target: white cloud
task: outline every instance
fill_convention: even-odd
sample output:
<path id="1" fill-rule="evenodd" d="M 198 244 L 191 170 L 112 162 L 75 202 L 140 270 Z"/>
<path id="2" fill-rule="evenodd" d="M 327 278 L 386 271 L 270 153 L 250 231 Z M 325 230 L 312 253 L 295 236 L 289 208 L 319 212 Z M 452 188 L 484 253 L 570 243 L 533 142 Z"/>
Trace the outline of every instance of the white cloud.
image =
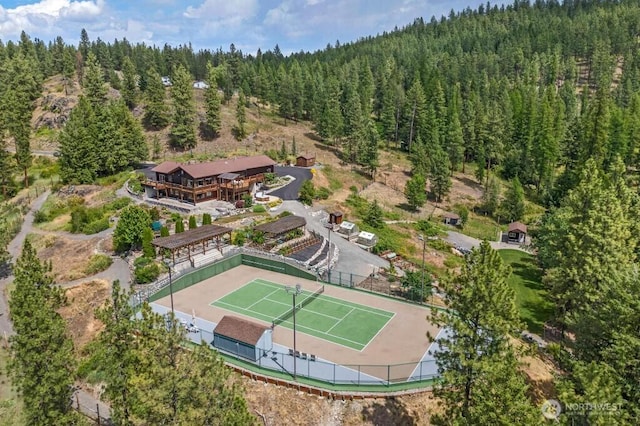
<path id="1" fill-rule="evenodd" d="M 104 0 L 86 1 L 54 0 L 43 0 L 37 3 L 18 6 L 13 9 L 5 9 L 0 6 L 0 37 L 14 37 L 23 30 L 28 33 L 33 32 L 39 32 L 54 33 L 67 22 L 90 22 L 96 19 L 102 14 L 105 4 Z"/>
<path id="2" fill-rule="evenodd" d="M 184 13 L 184 16 L 188 18 L 212 20 L 221 22 L 224 21 L 242 21 L 250 19 L 254 17 L 258 10 L 258 4 L 257 0 L 205 0 L 200 6 L 196 7 L 189 6 Z"/>

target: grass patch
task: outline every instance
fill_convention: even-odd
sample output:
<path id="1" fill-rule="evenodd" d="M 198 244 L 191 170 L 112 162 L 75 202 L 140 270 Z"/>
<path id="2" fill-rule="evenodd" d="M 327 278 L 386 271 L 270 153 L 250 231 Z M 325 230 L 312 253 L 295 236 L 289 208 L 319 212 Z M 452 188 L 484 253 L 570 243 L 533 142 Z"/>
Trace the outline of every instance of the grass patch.
<path id="1" fill-rule="evenodd" d="M 470 212 L 468 220 L 463 229 L 456 229 L 456 231 L 481 240 L 496 241 L 497 239 L 497 232 L 500 227 L 494 220 L 489 217 L 480 215 Z"/>
<path id="2" fill-rule="evenodd" d="M 339 177 L 334 168 L 330 165 L 324 165 L 322 170 L 326 177 L 329 183 L 329 190 L 336 191 L 343 188 L 343 181 L 341 177 Z"/>
<path id="3" fill-rule="evenodd" d="M 515 290 L 516 302 L 521 318 L 528 330 L 534 333 L 541 334 L 543 330 L 543 324 L 553 315 L 553 308 L 552 304 L 548 299 L 548 294 L 542 283 L 542 271 L 537 265 L 534 257 L 530 254 L 520 251 L 507 249 L 508 250 L 499 250 L 498 253 L 506 264 L 512 267 L 512 273 L 508 280 L 508 284 Z"/>
<path id="4" fill-rule="evenodd" d="M 0 426 L 5 426 L 25 424 L 25 419 L 23 413 L 23 408 L 22 401 L 17 394 L 14 388 L 12 387 L 11 382 L 7 374 L 7 365 L 9 358 L 9 353 L 7 349 L 3 347 L 0 347 Z"/>
<path id="5" fill-rule="evenodd" d="M 112 260 L 109 256 L 102 254 L 93 254 L 89 260 L 89 262 L 83 271 L 89 276 L 94 275 L 107 269 L 111 266 Z"/>

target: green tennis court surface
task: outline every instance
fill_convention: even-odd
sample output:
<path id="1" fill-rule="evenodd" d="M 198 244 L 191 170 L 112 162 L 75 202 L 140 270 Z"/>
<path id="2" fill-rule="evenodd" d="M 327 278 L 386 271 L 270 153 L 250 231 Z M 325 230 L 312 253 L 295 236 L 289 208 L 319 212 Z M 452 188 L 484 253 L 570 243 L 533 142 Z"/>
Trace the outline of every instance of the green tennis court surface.
<path id="1" fill-rule="evenodd" d="M 296 297 L 296 303 L 300 304 L 308 297 L 313 296 L 306 305 L 296 312 L 296 327 L 297 331 L 354 349 L 362 351 L 395 314 L 391 312 L 349 302 L 322 294 L 318 295 L 304 289 L 301 294 Z M 257 279 L 211 303 L 210 305 L 252 317 L 264 321 L 271 322 L 291 310 L 292 306 L 292 296 L 285 291 L 285 286 L 261 279 Z M 277 321 L 277 325 L 289 328 L 293 328 L 292 318 L 288 318 L 281 322 Z"/>

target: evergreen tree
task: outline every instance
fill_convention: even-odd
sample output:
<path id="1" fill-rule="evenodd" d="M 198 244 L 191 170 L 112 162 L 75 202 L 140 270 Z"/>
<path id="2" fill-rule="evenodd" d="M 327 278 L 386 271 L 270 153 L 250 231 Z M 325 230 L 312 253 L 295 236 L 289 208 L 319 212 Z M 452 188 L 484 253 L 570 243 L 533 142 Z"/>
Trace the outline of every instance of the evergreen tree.
<path id="1" fill-rule="evenodd" d="M 129 296 L 121 287 L 119 281 L 113 281 L 111 299 L 107 304 L 96 311 L 96 316 L 104 325 L 104 329 L 97 337 L 97 347 L 92 356 L 94 363 L 98 364 L 104 373 L 105 381 L 104 394 L 111 405 L 111 417 L 115 424 L 128 425 L 132 424 L 137 399 L 143 396 L 136 394 L 136 371 L 139 365 L 138 358 L 141 354 L 136 351 L 137 343 L 135 332 L 135 312 L 129 302 Z"/>
<path id="2" fill-rule="evenodd" d="M 143 256 L 153 260 L 156 256 L 155 246 L 151 245 L 154 238 L 153 230 L 149 227 L 144 229 L 142 237 L 142 244 Z"/>
<path id="3" fill-rule="evenodd" d="M 0 138 L 0 183 L 2 194 L 2 199 L 6 200 L 8 195 L 12 192 L 13 184 L 13 174 L 15 170 L 15 164 L 11 155 L 6 149 L 6 142 L 4 138 Z M 1 126 L 0 128 L 0 134 L 3 133 Z"/>
<path id="4" fill-rule="evenodd" d="M 189 216 L 189 229 L 196 229 L 197 227 L 196 217 L 194 216 Z"/>
<path id="5" fill-rule="evenodd" d="M 240 90 L 236 110 L 236 116 L 237 124 L 235 128 L 236 132 L 236 140 L 243 140 L 246 136 L 246 130 L 245 126 L 246 122 L 246 116 L 245 105 L 246 101 L 245 96 L 242 90 Z"/>
<path id="6" fill-rule="evenodd" d="M 60 175 L 64 183 L 91 183 L 96 179 L 99 165 L 97 159 L 97 149 L 96 144 L 97 134 L 96 119 L 92 108 L 87 98 L 81 96 L 77 105 L 73 109 L 66 124 L 59 137 L 60 143 L 59 147 L 60 157 Z"/>
<path id="7" fill-rule="evenodd" d="M 73 79 L 75 72 L 75 62 L 74 53 L 73 49 L 69 48 L 65 48 L 63 56 L 63 67 L 62 72 L 63 78 L 64 83 L 65 95 L 68 96 L 73 85 Z"/>
<path id="8" fill-rule="evenodd" d="M 383 218 L 383 212 L 381 208 L 376 199 L 370 203 L 363 219 L 364 223 L 374 228 L 379 229 L 384 227 L 385 225 Z"/>
<path id="9" fill-rule="evenodd" d="M 484 191 L 482 196 L 482 200 L 481 209 L 485 212 L 490 215 L 494 215 L 498 210 L 500 203 L 500 194 L 501 190 L 500 185 L 497 179 L 493 176 L 489 177 L 487 186 Z"/>
<path id="10" fill-rule="evenodd" d="M 210 214 L 208 213 L 203 213 L 202 224 L 205 225 L 211 225 L 212 223 L 212 218 Z"/>
<path id="11" fill-rule="evenodd" d="M 441 399 L 445 412 L 437 414 L 433 420 L 445 424 L 477 425 L 482 424 L 509 424 L 530 425 L 539 424 L 539 411 L 526 396 L 527 386 L 518 366 L 514 350 L 509 343 L 509 334 L 518 331 L 518 314 L 515 303 L 515 294 L 506 281 L 510 273 L 509 267 L 505 266 L 497 253 L 486 240 L 468 256 L 460 274 L 442 282 L 448 297 L 450 311 L 433 311 L 429 320 L 440 326 L 446 326 L 449 331 L 448 336 L 438 339 L 441 349 L 434 354 L 441 378 L 434 390 L 434 395 Z"/>
<path id="12" fill-rule="evenodd" d="M 451 187 L 451 170 L 449 158 L 441 148 L 437 148 L 431 152 L 430 159 L 430 163 L 429 178 L 431 191 L 435 197 L 437 202 L 440 202 L 445 195 L 447 195 Z"/>
<path id="13" fill-rule="evenodd" d="M 360 165 L 362 165 L 374 181 L 375 179 L 375 175 L 379 165 L 379 153 L 378 151 L 379 137 L 377 129 L 372 119 L 367 119 L 365 127 L 363 131 L 363 138 L 360 145 L 361 145 L 358 150 L 358 161 Z"/>
<path id="14" fill-rule="evenodd" d="M 73 344 L 66 331 L 64 319 L 56 312 L 65 302 L 63 291 L 54 285 L 50 275 L 51 265 L 40 262 L 35 250 L 27 239 L 14 269 L 15 285 L 9 304 L 15 334 L 10 338 L 11 352 L 10 371 L 14 384 L 24 399 L 24 411 L 27 423 L 36 425 L 45 424 L 70 425 L 75 424 L 79 420 L 71 405 L 74 388 L 75 360 L 73 352 Z"/>
<path id="15" fill-rule="evenodd" d="M 184 223 L 181 218 L 177 220 L 175 224 L 175 233 L 180 233 L 184 232 Z"/>
<path id="16" fill-rule="evenodd" d="M 147 86 L 147 90 L 145 91 L 146 105 L 145 114 L 143 120 L 146 126 L 152 129 L 161 129 L 168 125 L 169 121 L 168 117 L 169 115 L 168 108 L 166 102 L 165 89 L 160 76 L 154 68 L 148 71 Z"/>
<path id="17" fill-rule="evenodd" d="M 522 220 L 525 212 L 525 200 L 524 191 L 518 177 L 515 177 L 512 181 L 505 195 L 505 198 L 502 203 L 502 214 L 506 220 L 512 222 Z"/>
<path id="18" fill-rule="evenodd" d="M 84 79 L 84 94 L 94 110 L 95 113 L 106 103 L 107 89 L 104 80 L 101 66 L 93 52 L 90 52 L 87 61 L 87 67 Z"/>
<path id="19" fill-rule="evenodd" d="M 410 180 L 407 181 L 404 192 L 408 204 L 413 210 L 417 210 L 425 204 L 426 200 L 426 180 L 423 174 L 418 173 L 414 173 Z"/>
<path id="20" fill-rule="evenodd" d="M 188 149 L 196 147 L 195 121 L 196 111 L 193 97 L 192 80 L 190 74 L 181 64 L 173 75 L 173 85 L 171 91 L 171 95 L 173 102 L 173 113 L 172 126 L 170 132 L 171 144 L 175 147 L 181 149 Z"/>
<path id="21" fill-rule="evenodd" d="M 221 103 L 218 95 L 217 74 L 216 69 L 211 64 L 207 64 L 207 70 L 208 76 L 207 81 L 208 87 L 205 92 L 206 118 L 206 124 L 209 130 L 214 136 L 219 134 L 221 127 Z"/>
<path id="22" fill-rule="evenodd" d="M 446 135 L 446 145 L 452 172 L 458 169 L 458 166 L 464 161 L 464 141 L 462 127 L 460 122 L 459 99 L 459 91 L 458 86 L 455 86 L 457 90 L 454 94 L 454 98 L 449 113 L 449 117 Z"/>
<path id="23" fill-rule="evenodd" d="M 138 84 L 135 66 L 134 65 L 129 57 L 125 57 L 122 66 L 123 77 L 121 93 L 122 98 L 129 109 L 133 109 L 137 105 L 138 89 Z"/>

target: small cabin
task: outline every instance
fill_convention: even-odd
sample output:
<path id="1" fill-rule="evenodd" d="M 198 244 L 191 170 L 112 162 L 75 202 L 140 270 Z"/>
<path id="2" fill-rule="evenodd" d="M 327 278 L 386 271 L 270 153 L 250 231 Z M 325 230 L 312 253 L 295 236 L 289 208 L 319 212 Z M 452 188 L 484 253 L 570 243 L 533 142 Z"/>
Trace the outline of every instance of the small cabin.
<path id="1" fill-rule="evenodd" d="M 301 154 L 296 157 L 296 166 L 301 167 L 311 167 L 315 165 L 315 155 L 313 154 L 303 153 L 305 154 Z"/>
<path id="2" fill-rule="evenodd" d="M 520 222 L 513 222 L 508 225 L 507 240 L 510 243 L 517 243 L 524 244 L 526 239 L 527 233 L 527 226 Z"/>
<path id="3" fill-rule="evenodd" d="M 358 235 L 358 237 L 356 241 L 357 244 L 363 246 L 368 249 L 374 247 L 378 240 L 376 235 L 372 233 L 364 231 L 361 231 Z"/>
<path id="4" fill-rule="evenodd" d="M 273 346 L 272 339 L 272 328 L 241 318 L 227 315 L 223 317 L 214 329 L 214 337 L 213 346 L 218 349 L 255 362 L 266 352 L 271 350 Z"/>
<path id="5" fill-rule="evenodd" d="M 359 233 L 359 228 L 355 223 L 347 221 L 343 221 L 340 225 L 337 231 L 338 233 L 347 238 L 356 238 Z"/>
<path id="6" fill-rule="evenodd" d="M 446 212 L 443 216 L 443 220 L 444 224 L 454 226 L 458 226 L 460 223 L 460 216 L 457 214 L 449 212 Z"/>

